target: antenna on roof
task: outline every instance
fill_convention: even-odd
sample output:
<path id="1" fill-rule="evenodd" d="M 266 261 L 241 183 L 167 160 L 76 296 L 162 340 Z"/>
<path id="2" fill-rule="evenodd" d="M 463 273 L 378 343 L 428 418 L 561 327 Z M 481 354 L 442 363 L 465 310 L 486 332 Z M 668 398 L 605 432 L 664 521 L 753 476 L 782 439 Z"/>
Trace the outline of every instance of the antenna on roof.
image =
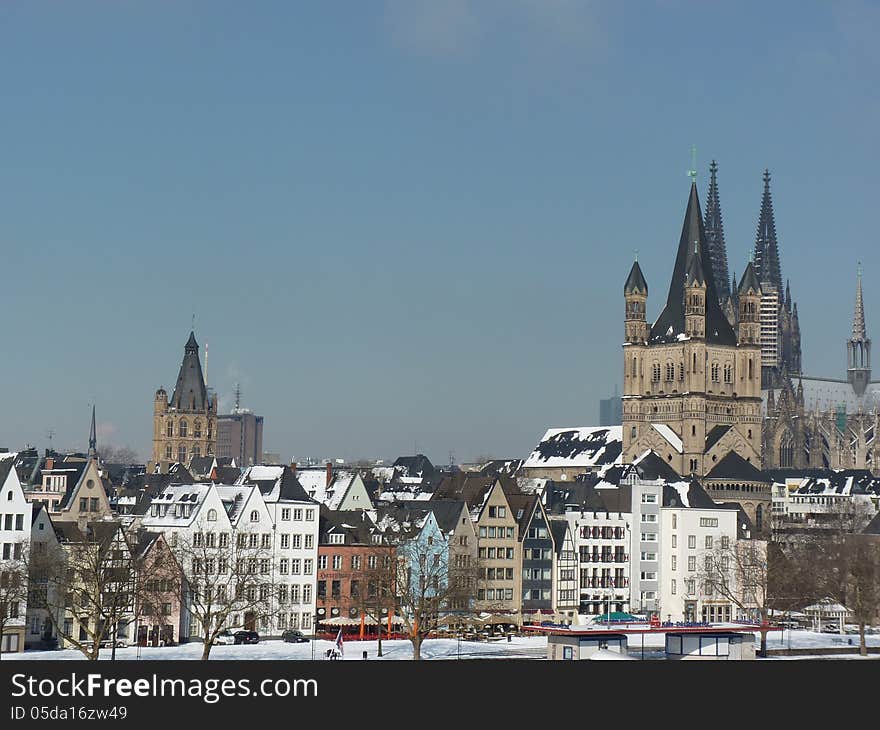
<path id="1" fill-rule="evenodd" d="M 52 440 L 56 432 L 55 430 L 50 428 L 46 431 L 46 435 L 49 441 L 49 448 L 51 451 L 52 447 Z"/>
<path id="2" fill-rule="evenodd" d="M 208 385 L 208 344 L 206 341 L 205 346 L 205 377 L 204 377 L 206 389 L 207 391 Z"/>
<path id="3" fill-rule="evenodd" d="M 236 382 L 234 387 L 235 407 L 235 412 L 238 412 L 240 408 L 240 398 L 241 394 L 240 383 Z"/>

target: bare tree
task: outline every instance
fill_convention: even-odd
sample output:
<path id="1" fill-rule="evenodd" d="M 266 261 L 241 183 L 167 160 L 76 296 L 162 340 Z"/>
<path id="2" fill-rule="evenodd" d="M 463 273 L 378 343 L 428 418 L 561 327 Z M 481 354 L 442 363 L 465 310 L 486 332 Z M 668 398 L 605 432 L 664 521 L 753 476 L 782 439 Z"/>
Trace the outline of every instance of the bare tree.
<path id="1" fill-rule="evenodd" d="M 239 618 L 246 624 L 268 614 L 273 602 L 274 591 L 271 553 L 267 550 L 250 544 L 246 534 L 239 532 L 233 545 L 226 545 L 222 541 L 214 542 L 214 534 L 193 533 L 191 540 L 180 536 L 172 542 L 171 549 L 182 572 L 182 579 L 174 586 L 178 599 L 191 618 L 203 643 L 202 659 L 207 660 L 218 634 Z"/>
<path id="2" fill-rule="evenodd" d="M 13 551 L 10 558 L 0 561 L 0 636 L 2 636 L 7 628 L 15 622 L 24 621 L 24 608 L 27 602 L 28 594 L 28 547 L 26 542 L 21 542 L 13 544 Z"/>
<path id="3" fill-rule="evenodd" d="M 132 615 L 134 573 L 130 553 L 119 522 L 92 522 L 83 530 L 70 523 L 63 523 L 60 543 L 30 558 L 31 576 L 37 589 L 29 594 L 35 608 L 43 608 L 56 634 L 90 660 L 97 660 L 102 640 L 110 638 L 114 650 L 111 655 L 113 659 L 120 626 L 127 624 Z"/>
<path id="4" fill-rule="evenodd" d="M 718 540 L 714 541 L 713 547 L 704 551 L 702 565 L 696 577 L 705 594 L 719 596 L 735 605 L 743 616 L 750 616 L 763 625 L 767 623 L 769 612 L 769 571 L 767 543 L 761 540 Z M 766 631 L 761 631 L 760 656 L 766 656 Z"/>
<path id="5" fill-rule="evenodd" d="M 376 623 L 378 648 L 377 655 L 382 657 L 382 634 L 383 628 L 398 608 L 395 594 L 398 567 L 393 546 L 374 546 L 362 557 L 366 562 L 365 568 L 357 578 L 352 577 L 350 601 L 359 612 Z M 386 632 L 390 635 L 390 628 L 386 628 Z"/>
<path id="6" fill-rule="evenodd" d="M 413 647 L 413 658 L 418 661 L 421 657 L 421 647 L 426 637 L 441 626 L 464 607 L 469 608 L 473 603 L 478 573 L 477 561 L 456 559 L 454 554 L 450 563 L 450 553 L 446 541 L 427 538 L 423 533 L 409 538 L 402 537 L 396 544 L 395 593 L 403 622 Z"/>
<path id="7" fill-rule="evenodd" d="M 807 538 L 814 568 L 817 572 L 821 595 L 841 604 L 853 613 L 856 621 L 859 625 L 860 651 L 867 655 L 864 628 L 876 618 L 878 596 L 876 551 L 878 546 L 870 537 L 860 534 L 873 515 L 873 510 L 867 502 L 852 498 L 836 500 L 823 515 L 821 527 L 813 531 Z"/>

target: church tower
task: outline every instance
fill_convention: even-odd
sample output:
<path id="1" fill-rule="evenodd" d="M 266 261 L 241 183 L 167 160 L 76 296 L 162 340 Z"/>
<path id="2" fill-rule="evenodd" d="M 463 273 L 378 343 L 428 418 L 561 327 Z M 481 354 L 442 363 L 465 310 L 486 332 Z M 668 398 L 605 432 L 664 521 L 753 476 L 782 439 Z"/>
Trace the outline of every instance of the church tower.
<path id="1" fill-rule="evenodd" d="M 871 376 L 871 340 L 867 337 L 862 292 L 862 276 L 861 267 L 859 267 L 857 278 L 856 300 L 852 331 L 852 338 L 847 342 L 848 360 L 847 378 L 857 396 L 861 397 L 865 392 Z"/>
<path id="2" fill-rule="evenodd" d="M 153 467 L 164 473 L 175 461 L 187 465 L 191 458 L 215 454 L 217 435 L 216 431 L 217 395 L 208 393 L 202 371 L 199 355 L 199 346 L 192 331 L 186 345 L 175 388 L 170 401 L 163 387 L 156 391 L 154 404 Z"/>
<path id="3" fill-rule="evenodd" d="M 696 184 L 692 183 L 665 307 L 653 325 L 639 330 L 630 314 L 630 303 L 644 303 L 635 297 L 639 287 L 631 286 L 636 268 L 631 271 L 624 292 L 627 303 L 627 341 L 624 346 L 623 461 L 631 461 L 651 448 L 681 474 L 705 475 L 721 457 L 732 451 L 759 467 L 761 459 L 760 351 L 757 344 L 740 342 L 720 303 L 700 208 Z M 644 343 L 636 336 L 645 330 L 648 334 Z M 755 296 L 746 295 L 745 302 L 756 302 Z M 639 268 L 637 278 L 644 280 Z"/>

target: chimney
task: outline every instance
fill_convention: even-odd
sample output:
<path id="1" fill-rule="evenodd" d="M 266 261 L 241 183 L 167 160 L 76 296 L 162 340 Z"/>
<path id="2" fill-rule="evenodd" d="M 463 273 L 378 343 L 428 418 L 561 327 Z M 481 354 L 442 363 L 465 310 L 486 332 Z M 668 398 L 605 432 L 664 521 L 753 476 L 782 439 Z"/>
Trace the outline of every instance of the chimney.
<path id="1" fill-rule="evenodd" d="M 46 460 L 45 464 L 45 468 L 48 470 L 52 470 L 54 467 L 54 458 L 52 457 L 47 457 Z"/>
<path id="2" fill-rule="evenodd" d="M 297 463 L 293 461 L 291 462 L 290 463 L 290 469 L 294 476 L 296 475 Z"/>
<path id="3" fill-rule="evenodd" d="M 328 461 L 326 463 L 326 487 L 329 487 L 333 479 L 333 469 L 332 462 Z"/>

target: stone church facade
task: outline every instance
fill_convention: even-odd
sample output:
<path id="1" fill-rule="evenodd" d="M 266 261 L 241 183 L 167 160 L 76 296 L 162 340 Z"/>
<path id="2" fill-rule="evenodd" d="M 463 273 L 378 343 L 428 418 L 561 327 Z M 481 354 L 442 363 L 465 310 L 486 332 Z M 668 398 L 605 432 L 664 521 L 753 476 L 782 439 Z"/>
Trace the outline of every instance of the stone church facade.
<path id="1" fill-rule="evenodd" d="M 875 438 L 880 426 L 880 381 L 871 380 L 871 342 L 866 330 L 861 271 L 858 276 L 852 334 L 846 341 L 847 365 L 846 378 L 813 377 L 802 373 L 800 322 L 787 280 L 784 285 L 768 170 L 765 174 L 754 251 L 741 279 L 727 280 L 728 265 L 717 179 L 717 165 L 712 161 L 705 219 L 701 218 L 696 187 L 693 183 L 665 307 L 652 326 L 647 319 L 648 285 L 638 263 L 634 263 L 624 288 L 625 316 L 623 423 L 623 461 L 630 462 L 651 448 L 678 472 L 717 479 L 719 489 L 729 489 L 729 484 L 763 495 L 766 488 L 751 468 L 794 468 L 868 469 L 880 474 Z"/>
<path id="2" fill-rule="evenodd" d="M 156 392 L 154 400 L 152 465 L 155 470 L 165 473 L 170 465 L 176 463 L 188 464 L 192 458 L 215 454 L 217 438 L 217 395 L 208 392 L 203 375 L 199 355 L 199 346 L 192 331 L 186 345 L 175 388 L 169 401 L 166 390 L 160 387 Z"/>
<path id="3" fill-rule="evenodd" d="M 638 262 L 634 263 L 624 288 L 625 314 L 623 425 L 623 462 L 631 462 L 647 450 L 653 450 L 679 473 L 701 476 L 732 451 L 750 464 L 761 465 L 761 421 L 760 289 L 751 263 L 737 288 L 738 326 L 735 331 L 723 309 L 718 294 L 695 182 L 691 189 L 665 308 L 652 326 L 646 320 L 648 287 Z"/>

